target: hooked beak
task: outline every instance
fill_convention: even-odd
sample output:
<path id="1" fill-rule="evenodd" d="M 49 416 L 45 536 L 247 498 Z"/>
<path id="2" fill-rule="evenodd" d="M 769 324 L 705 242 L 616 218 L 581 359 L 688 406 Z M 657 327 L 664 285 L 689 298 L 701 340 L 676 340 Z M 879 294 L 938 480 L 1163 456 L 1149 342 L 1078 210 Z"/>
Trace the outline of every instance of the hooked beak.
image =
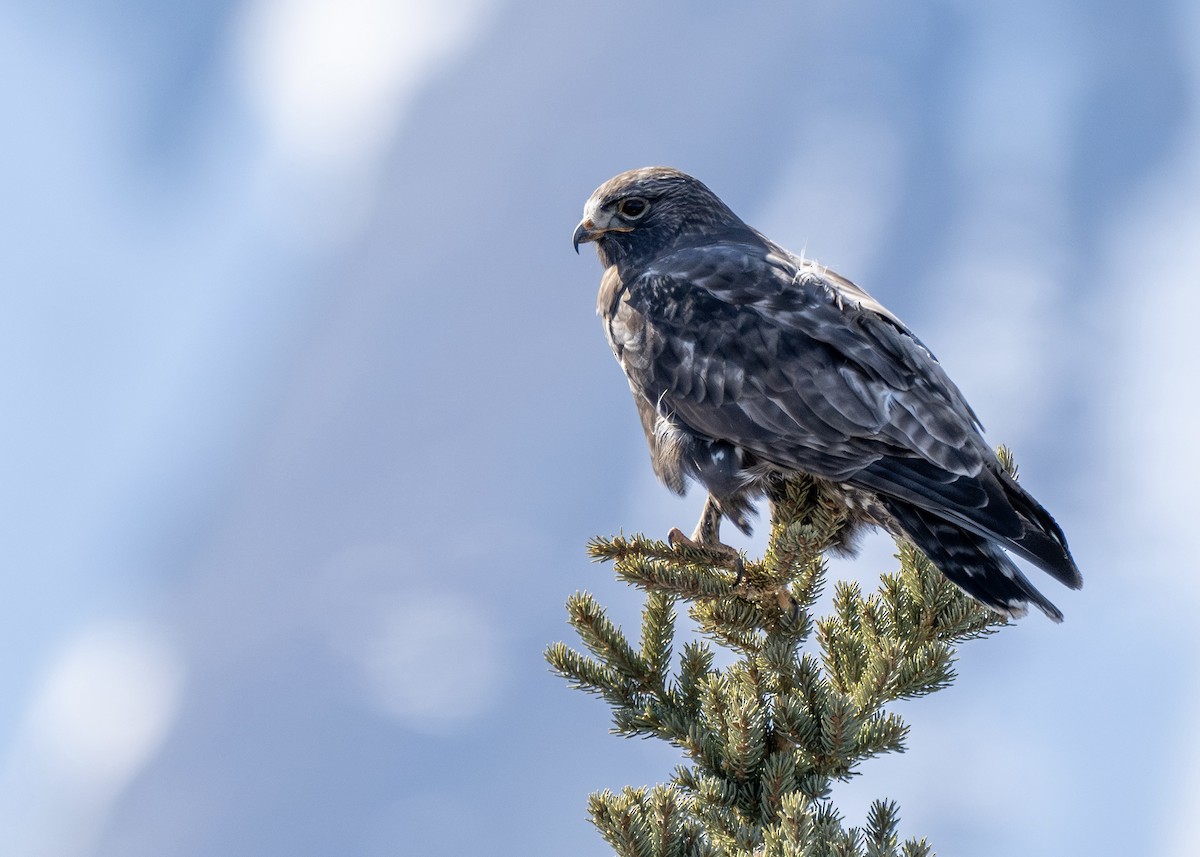
<path id="1" fill-rule="evenodd" d="M 580 244 L 594 241 L 603 233 L 604 229 L 598 229 L 590 218 L 586 217 L 578 224 L 573 235 L 573 247 L 578 255 Z"/>
<path id="2" fill-rule="evenodd" d="M 576 228 L 573 237 L 573 246 L 578 255 L 580 244 L 594 242 L 607 232 L 631 232 L 634 227 L 624 224 L 610 213 L 601 210 L 598 212 L 586 213 L 583 219 Z"/>

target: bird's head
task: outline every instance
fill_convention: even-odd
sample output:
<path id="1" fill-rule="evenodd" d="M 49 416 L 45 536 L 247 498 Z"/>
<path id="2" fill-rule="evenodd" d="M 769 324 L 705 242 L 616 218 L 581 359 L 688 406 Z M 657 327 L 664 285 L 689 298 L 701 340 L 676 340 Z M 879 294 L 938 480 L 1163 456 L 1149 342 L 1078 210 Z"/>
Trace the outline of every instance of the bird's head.
<path id="1" fill-rule="evenodd" d="M 604 183 L 594 191 L 585 204 L 583 218 L 574 232 L 573 244 L 577 252 L 581 243 L 595 242 L 602 263 L 606 266 L 617 264 L 647 264 L 661 254 L 684 245 L 689 240 L 702 240 L 740 230 L 751 231 L 716 195 L 697 179 L 670 167 L 647 167 L 622 173 Z"/>

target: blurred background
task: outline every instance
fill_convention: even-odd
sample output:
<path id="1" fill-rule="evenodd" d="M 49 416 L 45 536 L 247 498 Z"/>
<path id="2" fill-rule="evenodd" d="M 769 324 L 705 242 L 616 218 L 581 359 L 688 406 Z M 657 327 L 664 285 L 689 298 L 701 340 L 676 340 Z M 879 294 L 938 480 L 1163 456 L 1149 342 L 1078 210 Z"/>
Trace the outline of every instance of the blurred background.
<path id="1" fill-rule="evenodd" d="M 854 824 L 875 796 L 899 800 L 904 836 L 926 835 L 942 855 L 1193 855 L 1200 836 L 1200 629 L 1196 624 L 1196 370 L 1200 365 L 1200 7 L 1186 0 L 1009 2 L 561 3 L 550 0 L 97 0 L 12 0 L 0 6 L 0 502 L 4 518 L 0 610 L 0 854 L 61 857 L 611 853 L 585 820 L 589 791 L 665 781 L 680 755 L 673 748 L 608 736 L 609 709 L 548 674 L 541 650 L 569 634 L 562 602 L 579 587 L 596 592 L 621 623 L 637 623 L 639 600 L 583 554 L 592 534 L 691 528 L 703 497 L 675 498 L 654 482 L 629 393 L 593 315 L 599 265 L 570 251 L 570 234 L 593 187 L 625 168 L 670 163 L 702 178 L 751 224 L 864 285 L 929 342 L 983 418 L 990 441 L 1015 447 L 1025 483 L 1065 526 L 1087 583 L 1079 594 L 1036 580 L 1068 616 L 1060 627 L 1034 615 L 991 640 L 966 645 L 953 689 L 900 707 L 913 728 L 908 754 L 872 761 L 834 796 Z M 836 571 L 868 582 L 893 562 L 885 539 Z"/>

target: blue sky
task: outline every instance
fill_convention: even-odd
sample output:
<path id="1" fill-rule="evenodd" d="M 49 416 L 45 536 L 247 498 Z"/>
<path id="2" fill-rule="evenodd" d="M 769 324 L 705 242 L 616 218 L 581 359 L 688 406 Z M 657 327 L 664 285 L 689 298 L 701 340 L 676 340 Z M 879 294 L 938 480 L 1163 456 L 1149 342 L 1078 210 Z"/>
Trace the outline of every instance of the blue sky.
<path id="1" fill-rule="evenodd" d="M 1068 616 L 1062 627 L 1031 617 L 993 640 L 964 647 L 956 687 L 902 708 L 914 728 L 908 754 L 870 762 L 837 796 L 854 822 L 877 795 L 900 801 L 905 835 L 928 835 L 941 854 L 1189 855 L 1200 831 L 1196 590 L 1194 403 L 1200 258 L 1200 15 L 1187 3 L 665 3 L 555 4 L 539 0 L 264 0 L 172 4 L 12 2 L 0 10 L 1 282 L 5 553 L 0 634 L 0 853 L 51 856 L 609 853 L 584 819 L 588 791 L 664 781 L 678 757 L 671 748 L 609 737 L 606 707 L 548 675 L 540 651 L 568 633 L 561 604 L 576 588 L 594 590 L 622 622 L 637 622 L 638 602 L 583 556 L 591 534 L 691 526 L 702 498 L 675 499 L 653 480 L 628 392 L 593 316 L 598 264 L 570 253 L 569 236 L 590 190 L 620 169 L 665 162 L 700 176 L 754 226 L 861 283 L 918 331 L 966 392 L 994 440 L 1016 448 L 1024 481 L 1064 524 L 1086 579 L 1082 593 L 1046 590 Z M 837 572 L 867 581 L 889 563 L 890 545 L 878 537 Z"/>

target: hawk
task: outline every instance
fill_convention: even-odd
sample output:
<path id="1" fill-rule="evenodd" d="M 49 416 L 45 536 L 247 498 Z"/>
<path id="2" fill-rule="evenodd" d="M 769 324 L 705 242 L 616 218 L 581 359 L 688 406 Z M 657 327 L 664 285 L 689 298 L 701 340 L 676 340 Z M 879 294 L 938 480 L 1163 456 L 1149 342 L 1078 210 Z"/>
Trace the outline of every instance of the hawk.
<path id="1" fill-rule="evenodd" d="M 719 541 L 723 517 L 749 534 L 748 516 L 772 479 L 803 473 L 818 479 L 845 502 L 854 523 L 878 525 L 913 542 L 951 582 L 988 607 L 1011 616 L 1023 616 L 1031 602 L 1056 622 L 1063 614 L 1033 586 L 1008 555 L 1018 555 L 1073 589 L 1083 584 L 1062 530 L 1048 512 L 1005 472 L 983 437 L 980 421 L 929 349 L 892 313 L 851 281 L 779 246 L 745 223 L 702 182 L 673 168 L 651 167 L 624 172 L 603 184 L 589 197 L 572 243 L 594 242 L 603 268 L 597 307 L 610 345 L 629 382 L 649 445 L 654 472 L 669 489 L 681 494 L 692 479 L 709 493 L 692 540 L 673 530 L 673 540 L 733 552 Z"/>

